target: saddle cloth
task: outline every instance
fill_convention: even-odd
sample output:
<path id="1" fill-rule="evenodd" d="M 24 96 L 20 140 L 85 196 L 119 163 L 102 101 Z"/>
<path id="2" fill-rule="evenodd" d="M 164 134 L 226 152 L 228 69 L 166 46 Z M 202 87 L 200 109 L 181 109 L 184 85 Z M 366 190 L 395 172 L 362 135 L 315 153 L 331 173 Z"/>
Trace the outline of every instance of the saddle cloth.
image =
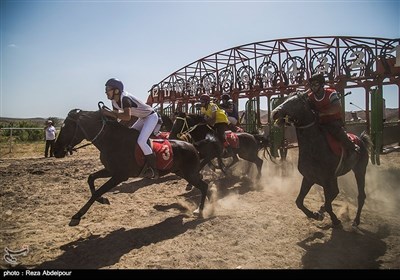
<path id="1" fill-rule="evenodd" d="M 342 153 L 343 147 L 341 143 L 333 137 L 330 133 L 326 133 L 326 137 L 329 145 L 332 151 L 336 156 L 340 157 Z M 351 133 L 347 133 L 348 138 L 354 143 L 358 145 L 360 145 L 360 139 L 355 135 Z"/>
<path id="2" fill-rule="evenodd" d="M 224 148 L 231 146 L 233 148 L 239 148 L 239 139 L 236 133 L 235 133 L 231 131 L 227 130 L 226 132 L 225 130 L 225 137 Z"/>
<path id="3" fill-rule="evenodd" d="M 160 132 L 160 133 L 153 137 L 153 139 L 169 139 L 170 132 Z"/>
<path id="4" fill-rule="evenodd" d="M 156 168 L 159 170 L 168 170 L 172 168 L 173 162 L 173 152 L 171 144 L 168 140 L 164 139 L 149 139 L 149 144 L 153 151 L 156 156 Z M 135 157 L 137 162 L 139 166 L 143 166 L 145 163 L 145 157 L 140 147 L 137 144 L 135 147 Z"/>

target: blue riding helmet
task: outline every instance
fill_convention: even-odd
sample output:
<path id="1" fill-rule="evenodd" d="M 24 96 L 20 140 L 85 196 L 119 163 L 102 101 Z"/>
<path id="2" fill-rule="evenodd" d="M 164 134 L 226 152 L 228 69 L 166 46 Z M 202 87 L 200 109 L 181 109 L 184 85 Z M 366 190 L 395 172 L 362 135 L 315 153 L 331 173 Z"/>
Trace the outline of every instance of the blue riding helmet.
<path id="1" fill-rule="evenodd" d="M 120 80 L 113 78 L 112 78 L 108 80 L 105 85 L 107 87 L 109 87 L 113 89 L 117 89 L 122 93 L 124 89 L 124 85 L 123 84 Z"/>

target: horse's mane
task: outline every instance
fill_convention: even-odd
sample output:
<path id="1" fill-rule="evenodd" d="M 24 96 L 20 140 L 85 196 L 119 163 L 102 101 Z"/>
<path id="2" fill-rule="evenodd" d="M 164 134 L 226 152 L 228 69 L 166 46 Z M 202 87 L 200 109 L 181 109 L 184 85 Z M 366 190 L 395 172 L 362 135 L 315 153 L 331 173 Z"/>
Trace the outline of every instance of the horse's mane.
<path id="1" fill-rule="evenodd" d="M 205 121 L 204 117 L 202 115 L 194 114 L 187 114 L 187 118 L 192 119 L 196 124 L 199 123 L 204 123 Z"/>
<path id="2" fill-rule="evenodd" d="M 118 129 L 130 131 L 130 129 L 119 122 L 115 119 L 101 114 L 100 110 L 94 111 L 87 111 L 79 109 L 72 109 L 68 114 L 67 118 L 70 118 L 76 121 L 79 119 L 84 119 L 89 120 L 95 122 L 101 121 L 110 126 L 116 127 Z"/>
<path id="3" fill-rule="evenodd" d="M 198 114 L 188 113 L 182 112 L 178 112 L 180 113 L 176 113 L 176 116 L 182 118 L 186 118 L 187 120 L 191 120 L 191 123 L 197 124 L 200 123 L 205 123 L 205 120 L 203 116 Z"/>
<path id="4" fill-rule="evenodd" d="M 307 96 L 308 92 L 309 91 L 303 90 L 298 90 L 291 92 L 287 97 L 287 99 L 291 97 L 296 95 Z"/>

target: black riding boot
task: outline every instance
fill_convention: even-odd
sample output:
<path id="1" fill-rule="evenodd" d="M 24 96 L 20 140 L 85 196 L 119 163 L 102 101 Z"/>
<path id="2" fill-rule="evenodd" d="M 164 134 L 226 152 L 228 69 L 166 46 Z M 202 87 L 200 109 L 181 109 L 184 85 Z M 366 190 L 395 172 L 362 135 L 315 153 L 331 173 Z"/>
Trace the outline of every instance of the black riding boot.
<path id="1" fill-rule="evenodd" d="M 148 170 L 150 171 L 149 178 L 153 179 L 157 179 L 159 178 L 159 174 L 157 169 L 156 166 L 156 156 L 152 153 L 153 154 L 145 155 L 145 160 L 146 158 L 147 165 L 149 169 Z M 147 171 L 146 173 L 148 173 Z"/>

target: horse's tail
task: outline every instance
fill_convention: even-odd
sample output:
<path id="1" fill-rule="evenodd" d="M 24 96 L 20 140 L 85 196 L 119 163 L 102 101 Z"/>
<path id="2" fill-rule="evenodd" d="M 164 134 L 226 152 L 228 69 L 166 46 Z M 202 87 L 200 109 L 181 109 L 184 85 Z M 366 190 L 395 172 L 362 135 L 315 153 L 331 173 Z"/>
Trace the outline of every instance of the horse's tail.
<path id="1" fill-rule="evenodd" d="M 363 131 L 360 136 L 361 141 L 363 142 L 369 154 L 371 154 L 373 146 L 373 143 L 370 137 L 367 133 L 366 131 Z"/>
<path id="2" fill-rule="evenodd" d="M 266 153 L 267 153 L 269 158 L 272 162 L 276 163 L 273 158 L 269 150 L 270 146 L 270 144 L 268 138 L 267 138 L 262 135 L 257 134 L 253 134 L 254 138 L 255 138 L 258 145 L 258 151 L 263 150 L 263 156 L 265 159 L 269 159 L 266 157 Z"/>

